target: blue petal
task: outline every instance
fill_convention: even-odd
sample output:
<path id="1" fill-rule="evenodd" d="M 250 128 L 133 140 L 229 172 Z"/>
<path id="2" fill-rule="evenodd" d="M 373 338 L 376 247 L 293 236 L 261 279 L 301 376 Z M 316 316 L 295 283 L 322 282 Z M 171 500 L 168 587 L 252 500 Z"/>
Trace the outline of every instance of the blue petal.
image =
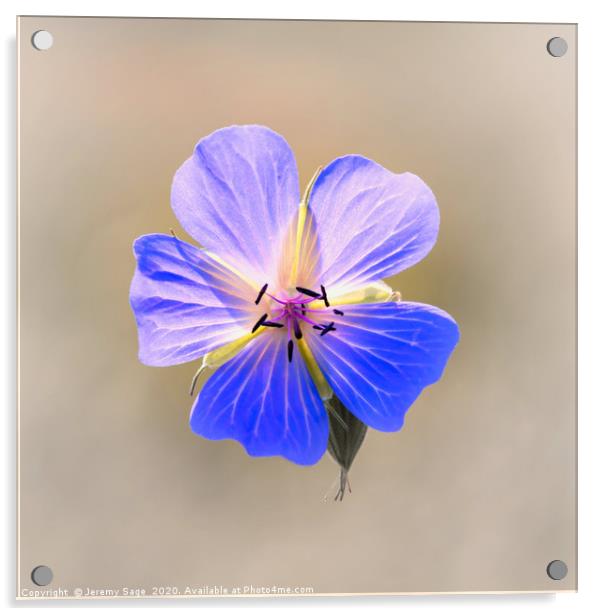
<path id="1" fill-rule="evenodd" d="M 216 371 L 202 388 L 191 412 L 190 425 L 194 432 L 208 439 L 235 439 L 243 445 L 250 456 L 282 456 L 295 463 L 303 465 L 315 464 L 325 452 L 328 436 L 328 419 L 323 405 L 303 360 L 295 348 L 292 363 L 287 360 L 287 337 L 285 332 L 266 332 L 252 341 L 236 356 Z"/>
<path id="2" fill-rule="evenodd" d="M 247 334 L 256 320 L 258 308 L 253 304 L 257 291 L 199 249 L 173 237 L 161 234 L 141 236 L 134 243 L 134 253 L 137 259 L 137 266 L 130 288 L 130 301 L 138 326 L 140 362 L 154 366 L 166 366 L 191 361 L 220 346 Z"/>
<path id="3" fill-rule="evenodd" d="M 405 413 L 424 388 L 440 378 L 449 357 L 459 339 L 459 330 L 453 319 L 446 312 L 434 307 L 418 303 L 401 302 L 393 303 L 344 305 L 344 316 L 334 317 L 336 330 L 322 336 L 316 335 L 308 337 L 308 342 L 316 360 L 335 393 L 349 410 L 370 427 L 383 431 L 395 431 L 402 427 Z"/>
<path id="4" fill-rule="evenodd" d="M 192 156 L 175 173 L 171 196 L 173 209 L 184 229 L 203 246 L 216 254 L 258 283 L 271 282 L 275 279 L 275 271 L 285 233 L 296 213 L 300 198 L 297 169 L 293 153 L 285 140 L 270 129 L 260 126 L 233 126 L 216 131 L 198 143 Z"/>
<path id="5" fill-rule="evenodd" d="M 318 238 L 321 264 L 321 281 L 333 296 L 395 274 L 421 260 L 431 249 L 437 238 L 439 223 L 439 213 L 435 198 L 428 186 L 418 177 L 410 173 L 394 174 L 376 163 L 364 157 L 352 155 L 339 158 L 330 163 L 319 176 L 310 197 L 310 206 Z"/>

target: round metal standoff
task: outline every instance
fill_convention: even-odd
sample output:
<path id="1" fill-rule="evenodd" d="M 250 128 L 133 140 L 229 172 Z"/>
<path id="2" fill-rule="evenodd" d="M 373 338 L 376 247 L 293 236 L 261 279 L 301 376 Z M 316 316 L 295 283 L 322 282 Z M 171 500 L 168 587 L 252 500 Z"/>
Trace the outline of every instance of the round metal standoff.
<path id="1" fill-rule="evenodd" d="M 558 37 L 554 37 L 548 41 L 547 45 L 547 49 L 550 55 L 554 57 L 561 57 L 565 55 L 568 49 L 568 45 L 565 39 Z"/>
<path id="2" fill-rule="evenodd" d="M 31 578 L 32 582 L 38 586 L 44 586 L 49 585 L 53 578 L 52 570 L 49 567 L 44 565 L 41 565 L 34 568 L 31 573 Z"/>
<path id="3" fill-rule="evenodd" d="M 567 576 L 568 568 L 565 562 L 561 560 L 553 560 L 548 564 L 547 569 L 547 573 L 550 578 L 554 580 L 560 580 Z"/>
<path id="4" fill-rule="evenodd" d="M 50 49 L 53 44 L 53 37 L 51 33 L 47 31 L 43 30 L 39 30 L 34 33 L 31 38 L 31 41 L 34 48 L 40 51 L 44 51 Z"/>

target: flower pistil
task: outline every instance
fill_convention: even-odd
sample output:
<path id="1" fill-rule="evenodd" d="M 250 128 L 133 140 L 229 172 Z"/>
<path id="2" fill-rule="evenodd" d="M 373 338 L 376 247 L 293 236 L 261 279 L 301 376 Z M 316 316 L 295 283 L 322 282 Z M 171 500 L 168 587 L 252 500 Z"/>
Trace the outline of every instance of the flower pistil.
<path id="1" fill-rule="evenodd" d="M 292 361 L 294 346 L 293 337 L 299 341 L 303 338 L 302 324 L 311 325 L 313 329 L 320 331 L 320 337 L 337 330 L 333 321 L 323 319 L 332 313 L 340 317 L 345 314 L 339 309 L 331 309 L 326 290 L 324 285 L 320 285 L 321 293 L 301 286 L 295 287 L 296 294 L 292 296 L 287 293 L 280 293 L 276 295 L 267 292 L 268 282 L 260 288 L 255 304 L 259 303 L 265 296 L 270 298 L 273 302 L 271 309 L 272 314 L 264 313 L 252 327 L 251 333 L 255 333 L 260 327 L 281 328 L 286 328 L 288 335 L 287 351 L 288 361 Z M 325 308 L 308 307 L 317 300 L 321 300 L 324 304 Z"/>

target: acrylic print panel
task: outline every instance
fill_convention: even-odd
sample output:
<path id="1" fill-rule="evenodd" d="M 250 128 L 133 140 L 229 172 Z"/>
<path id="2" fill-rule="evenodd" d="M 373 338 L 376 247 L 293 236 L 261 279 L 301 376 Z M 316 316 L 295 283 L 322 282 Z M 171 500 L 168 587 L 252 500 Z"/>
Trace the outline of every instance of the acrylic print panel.
<path id="1" fill-rule="evenodd" d="M 19 19 L 19 497 L 18 596 L 157 595 L 567 591 L 576 589 L 575 226 L 576 25 L 561 24 L 405 23 L 23 17 Z M 43 50 L 32 47 L 32 34 L 50 31 L 53 45 Z M 546 569 L 556 559 L 566 564 L 566 576 L 554 581 Z M 567 42 L 564 55 L 553 56 L 546 46 L 556 36 Z M 190 397 L 189 384 L 204 360 L 206 364 Z M 52 580 L 36 571 L 39 566 L 51 568 Z"/>

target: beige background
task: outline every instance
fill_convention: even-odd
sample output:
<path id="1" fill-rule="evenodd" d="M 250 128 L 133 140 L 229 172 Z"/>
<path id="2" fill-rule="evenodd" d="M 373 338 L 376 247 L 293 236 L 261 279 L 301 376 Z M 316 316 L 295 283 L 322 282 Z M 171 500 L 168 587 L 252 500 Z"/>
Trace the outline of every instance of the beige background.
<path id="1" fill-rule="evenodd" d="M 311 586 L 316 593 L 493 591 L 548 591 L 576 589 L 575 360 L 575 134 L 576 26 L 567 25 L 378 23 L 45 18 L 28 17 L 19 19 L 20 95 L 20 504 L 18 593 L 33 589 L 29 576 L 34 565 L 47 564 L 55 571 L 51 588 L 105 588 L 169 586 Z M 332 502 L 337 468 L 328 455 L 315 467 L 298 467 L 283 460 L 249 458 L 235 441 L 206 442 L 190 432 L 188 386 L 196 364 L 159 369 L 138 363 L 136 331 L 127 293 L 134 266 L 131 243 L 141 233 L 181 231 L 168 203 L 172 175 L 202 136 L 232 123 L 262 123 L 283 134 L 295 152 L 303 185 L 317 167 L 344 153 L 361 153 L 398 172 L 413 171 L 430 185 L 438 198 L 442 221 L 439 241 L 427 259 L 391 281 L 406 299 L 434 304 L 453 314 L 463 335 L 441 382 L 426 390 L 410 411 L 401 433 L 370 432 L 351 472 L 352 492 L 341 504 Z M 29 38 L 38 29 L 50 29 L 56 40 L 51 51 L 37 52 Z M 552 559 L 565 559 L 570 574 L 558 583 L 546 577 L 546 565 Z M 545 50 L 551 36 L 564 36 L 570 46 L 566 56 L 555 60 Z"/>

